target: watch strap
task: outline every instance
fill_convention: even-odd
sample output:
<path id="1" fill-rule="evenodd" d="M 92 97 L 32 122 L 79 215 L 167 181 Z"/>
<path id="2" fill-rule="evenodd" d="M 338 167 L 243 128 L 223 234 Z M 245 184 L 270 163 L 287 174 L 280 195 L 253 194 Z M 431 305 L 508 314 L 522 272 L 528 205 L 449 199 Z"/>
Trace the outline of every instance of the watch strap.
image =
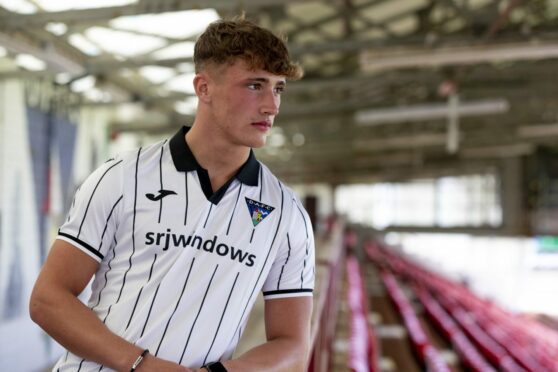
<path id="1" fill-rule="evenodd" d="M 208 372 L 227 372 L 226 368 L 224 366 L 221 362 L 211 362 L 213 363 L 209 363 L 203 366 Z"/>

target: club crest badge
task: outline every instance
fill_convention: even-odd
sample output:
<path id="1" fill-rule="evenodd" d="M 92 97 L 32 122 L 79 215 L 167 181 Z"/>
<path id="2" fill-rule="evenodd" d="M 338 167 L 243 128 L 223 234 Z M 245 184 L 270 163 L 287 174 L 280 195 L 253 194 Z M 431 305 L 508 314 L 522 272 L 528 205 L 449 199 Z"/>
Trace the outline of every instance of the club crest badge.
<path id="1" fill-rule="evenodd" d="M 260 202 L 245 197 L 247 206 L 252 220 L 253 226 L 255 227 L 267 217 L 276 207 L 269 206 Z"/>

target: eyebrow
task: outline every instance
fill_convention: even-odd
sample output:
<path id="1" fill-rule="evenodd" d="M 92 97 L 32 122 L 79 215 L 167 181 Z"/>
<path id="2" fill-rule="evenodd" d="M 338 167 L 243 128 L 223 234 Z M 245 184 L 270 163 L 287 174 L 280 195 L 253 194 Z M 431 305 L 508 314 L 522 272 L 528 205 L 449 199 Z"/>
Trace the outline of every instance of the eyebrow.
<path id="1" fill-rule="evenodd" d="M 266 83 L 270 83 L 270 79 L 262 77 L 256 77 L 252 78 L 248 78 L 247 81 L 253 81 Z M 286 81 L 284 80 L 279 80 L 276 85 L 286 85 Z"/>

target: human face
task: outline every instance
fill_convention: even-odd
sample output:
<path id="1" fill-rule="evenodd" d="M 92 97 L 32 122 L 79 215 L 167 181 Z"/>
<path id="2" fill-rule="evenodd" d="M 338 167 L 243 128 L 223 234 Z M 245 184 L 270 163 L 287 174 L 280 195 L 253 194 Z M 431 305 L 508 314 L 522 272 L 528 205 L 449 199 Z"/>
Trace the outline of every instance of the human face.
<path id="1" fill-rule="evenodd" d="M 208 103 L 211 110 L 212 124 L 216 126 L 216 135 L 220 136 L 231 145 L 257 148 L 264 145 L 275 118 L 279 111 L 281 96 L 286 84 L 285 77 L 276 75 L 263 70 L 250 70 L 244 61 L 238 60 L 234 64 L 216 67 L 210 72 L 211 82 L 208 87 L 210 92 L 210 99 Z"/>

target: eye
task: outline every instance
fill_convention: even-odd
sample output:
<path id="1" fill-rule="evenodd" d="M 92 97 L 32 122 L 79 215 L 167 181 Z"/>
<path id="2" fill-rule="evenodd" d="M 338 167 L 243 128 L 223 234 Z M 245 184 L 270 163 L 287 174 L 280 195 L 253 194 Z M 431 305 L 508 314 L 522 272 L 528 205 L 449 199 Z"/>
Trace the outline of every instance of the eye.
<path id="1" fill-rule="evenodd" d="M 262 88 L 262 84 L 260 83 L 250 83 L 246 86 L 250 89 L 253 90 L 261 90 Z"/>
<path id="2" fill-rule="evenodd" d="M 280 94 L 284 92 L 286 88 L 285 86 L 281 85 L 280 86 L 276 86 L 274 89 L 274 90 L 276 94 Z"/>

